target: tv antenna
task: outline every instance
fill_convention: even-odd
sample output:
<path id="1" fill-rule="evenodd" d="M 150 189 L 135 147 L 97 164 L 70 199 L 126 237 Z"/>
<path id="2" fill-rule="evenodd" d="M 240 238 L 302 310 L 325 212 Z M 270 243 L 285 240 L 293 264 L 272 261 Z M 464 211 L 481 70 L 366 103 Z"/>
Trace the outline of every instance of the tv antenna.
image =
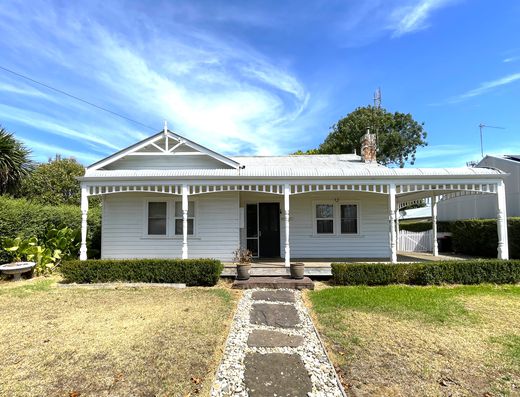
<path id="1" fill-rule="evenodd" d="M 374 103 L 374 107 L 376 108 L 380 108 L 381 106 L 381 90 L 379 86 L 374 93 L 374 99 L 373 97 Z"/>
<path id="2" fill-rule="evenodd" d="M 481 152 L 481 156 L 484 157 L 483 146 L 483 129 L 486 128 L 500 129 L 504 129 L 506 128 L 502 127 L 486 125 L 482 123 L 479 124 L 480 134 L 480 140 Z"/>

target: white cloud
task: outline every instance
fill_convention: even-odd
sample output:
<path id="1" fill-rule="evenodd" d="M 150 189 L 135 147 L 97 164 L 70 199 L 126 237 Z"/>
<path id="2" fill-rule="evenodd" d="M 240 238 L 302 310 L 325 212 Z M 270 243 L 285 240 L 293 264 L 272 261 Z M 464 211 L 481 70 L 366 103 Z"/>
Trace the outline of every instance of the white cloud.
<path id="1" fill-rule="evenodd" d="M 44 143 L 31 139 L 20 137 L 21 140 L 36 154 L 31 157 L 38 162 L 44 162 L 58 154 L 67 157 L 72 157 L 83 163 L 88 164 L 92 163 L 104 157 L 87 153 L 83 151 L 77 151 L 54 145 Z"/>
<path id="2" fill-rule="evenodd" d="M 56 61 L 66 80 L 57 79 L 54 85 L 147 124 L 157 125 L 160 131 L 164 119 L 179 133 L 224 153 L 235 153 L 246 148 L 253 153 L 269 151 L 274 154 L 285 153 L 291 136 L 297 136 L 298 131 L 289 127 L 309 106 L 309 93 L 297 77 L 288 70 L 239 41 L 229 39 L 186 25 L 176 24 L 174 29 L 164 29 L 144 17 L 142 31 L 131 25 L 133 10 L 125 9 L 125 18 L 115 19 L 121 22 L 120 30 L 131 29 L 131 34 L 108 29 L 101 19 L 96 19 L 87 12 L 70 10 L 64 15 L 45 4 L 39 6 L 31 4 L 34 12 L 28 12 L 23 3 L 16 7 L 11 7 L 8 12 L 0 6 L 0 15 L 10 19 L 0 29 L 6 41 L 16 42 L 15 38 L 23 32 L 24 40 L 16 44 L 41 62 L 53 65 Z M 38 110 L 0 108 L 0 113 L 13 120 L 79 141 L 83 139 L 110 148 L 121 148 L 142 137 L 143 133 L 122 133 L 129 130 L 126 122 L 108 117 L 82 105 L 83 118 L 90 113 L 88 126 L 83 126 L 89 133 L 79 132 L 76 122 L 72 125 L 68 103 L 71 99 L 63 98 L 63 108 L 54 107 L 51 114 Z M 113 19 L 121 11 L 106 8 L 107 15 Z M 34 31 L 43 31 L 46 35 L 35 35 Z M 189 10 L 192 19 L 197 10 Z M 60 21 L 61 29 L 56 29 L 56 21 Z M 70 81 L 75 84 L 64 85 L 64 81 Z"/>
<path id="3" fill-rule="evenodd" d="M 448 5 L 454 1 L 452 0 L 419 0 L 413 4 L 409 4 L 396 8 L 391 15 L 391 20 L 390 27 L 393 32 L 393 36 L 398 37 L 413 32 L 427 28 L 429 25 L 429 20 L 432 13 L 437 10 Z"/>
<path id="4" fill-rule="evenodd" d="M 490 81 L 481 83 L 477 88 L 468 91 L 462 94 L 455 96 L 448 100 L 448 103 L 458 103 L 471 98 L 482 95 L 496 88 L 510 84 L 520 80 L 520 73 L 515 73 Z"/>

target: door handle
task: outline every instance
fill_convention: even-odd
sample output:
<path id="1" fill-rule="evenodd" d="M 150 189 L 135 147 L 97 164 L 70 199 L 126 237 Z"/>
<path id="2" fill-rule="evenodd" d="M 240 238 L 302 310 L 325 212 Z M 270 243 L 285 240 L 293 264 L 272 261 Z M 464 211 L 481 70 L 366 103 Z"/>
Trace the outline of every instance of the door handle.
<path id="1" fill-rule="evenodd" d="M 258 236 L 261 237 L 262 233 L 261 229 L 260 231 L 259 229 Z"/>

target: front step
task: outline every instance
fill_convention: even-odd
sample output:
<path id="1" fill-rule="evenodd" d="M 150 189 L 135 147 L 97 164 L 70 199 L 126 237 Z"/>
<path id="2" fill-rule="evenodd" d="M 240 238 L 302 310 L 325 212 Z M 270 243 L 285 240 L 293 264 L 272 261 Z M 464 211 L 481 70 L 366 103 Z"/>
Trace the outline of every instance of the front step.
<path id="1" fill-rule="evenodd" d="M 271 289 L 295 289 L 299 290 L 306 289 L 314 290 L 314 284 L 309 277 L 305 277 L 302 279 L 293 279 L 289 277 L 251 277 L 247 280 L 235 280 L 232 285 L 232 288 L 241 289 L 266 288 Z"/>

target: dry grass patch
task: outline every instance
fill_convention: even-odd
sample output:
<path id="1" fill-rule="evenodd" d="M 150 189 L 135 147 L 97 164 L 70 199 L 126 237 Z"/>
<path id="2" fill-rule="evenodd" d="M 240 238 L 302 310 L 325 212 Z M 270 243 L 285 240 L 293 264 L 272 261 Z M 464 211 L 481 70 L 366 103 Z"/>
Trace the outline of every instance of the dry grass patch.
<path id="1" fill-rule="evenodd" d="M 422 287 L 388 286 L 384 287 L 336 287 L 309 293 L 308 297 L 320 330 L 325 340 L 337 368 L 350 395 L 361 396 L 520 396 L 520 286 Z"/>
<path id="2" fill-rule="evenodd" d="M 130 288 L 108 289 L 57 288 L 54 280 L 45 279 L 18 283 L 19 287 L 6 284 L 0 285 L 0 360 L 2 367 L 0 390 L 9 396 L 68 396 L 78 392 L 82 396 L 169 396 L 208 395 L 228 329 L 237 295 L 224 288 L 191 288 L 182 290 L 167 288 Z"/>

